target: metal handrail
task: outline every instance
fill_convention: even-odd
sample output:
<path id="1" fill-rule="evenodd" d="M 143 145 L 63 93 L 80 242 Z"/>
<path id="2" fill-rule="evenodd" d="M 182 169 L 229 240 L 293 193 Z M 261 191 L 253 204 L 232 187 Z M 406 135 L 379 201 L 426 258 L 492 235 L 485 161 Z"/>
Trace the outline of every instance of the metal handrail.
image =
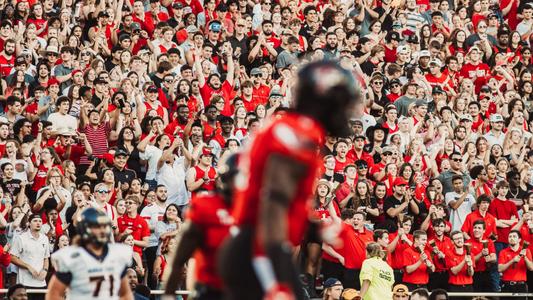
<path id="1" fill-rule="evenodd" d="M 470 292 L 448 292 L 449 297 L 473 297 L 477 296 L 494 297 L 510 297 L 514 298 L 523 297 L 531 297 L 533 300 L 533 293 L 492 293 Z M 27 294 L 44 294 L 48 291 L 45 289 L 27 289 Z M 190 291 L 180 290 L 181 291 L 176 291 L 176 295 L 188 295 L 192 293 Z M 164 290 L 152 290 L 151 293 L 153 295 L 160 295 L 164 294 Z M 0 289 L 0 294 L 6 294 L 8 290 L 6 289 Z"/>
<path id="2" fill-rule="evenodd" d="M 26 292 L 29 294 L 45 294 L 47 291 L 47 289 L 26 289 Z M 162 295 L 164 294 L 164 290 L 151 290 L 151 294 L 154 295 Z M 176 291 L 176 295 L 189 295 L 191 292 L 183 290 L 179 290 L 181 291 Z M 7 293 L 8 289 L 0 289 L 0 295 L 5 294 Z"/>

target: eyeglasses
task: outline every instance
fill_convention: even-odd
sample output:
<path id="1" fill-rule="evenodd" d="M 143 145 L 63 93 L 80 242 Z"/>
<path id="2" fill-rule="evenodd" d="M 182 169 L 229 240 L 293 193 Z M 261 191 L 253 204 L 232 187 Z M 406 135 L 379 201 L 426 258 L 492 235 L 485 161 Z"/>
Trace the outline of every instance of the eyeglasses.
<path id="1" fill-rule="evenodd" d="M 127 205 L 138 204 L 136 202 L 132 201 L 126 201 L 125 204 Z"/>
<path id="2" fill-rule="evenodd" d="M 102 194 L 107 194 L 111 191 L 105 190 L 98 190 L 95 192 Z"/>
<path id="3" fill-rule="evenodd" d="M 357 168 L 360 170 L 364 169 L 368 169 L 368 166 L 364 165 L 359 165 Z"/>
<path id="4" fill-rule="evenodd" d="M 381 85 L 384 83 L 380 81 L 374 81 L 373 84 L 377 85 Z"/>

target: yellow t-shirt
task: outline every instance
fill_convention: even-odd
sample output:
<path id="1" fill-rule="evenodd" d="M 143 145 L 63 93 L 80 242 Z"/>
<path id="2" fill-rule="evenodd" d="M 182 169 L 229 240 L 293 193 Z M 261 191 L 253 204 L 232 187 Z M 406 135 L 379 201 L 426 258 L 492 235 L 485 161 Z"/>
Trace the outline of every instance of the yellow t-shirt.
<path id="1" fill-rule="evenodd" d="M 377 257 L 372 257 L 374 258 L 367 259 L 363 262 L 360 274 L 360 281 L 362 286 L 363 280 L 370 280 L 370 287 L 362 300 L 387 300 L 392 299 L 392 287 L 394 283 L 394 276 L 393 269 L 383 260 Z"/>

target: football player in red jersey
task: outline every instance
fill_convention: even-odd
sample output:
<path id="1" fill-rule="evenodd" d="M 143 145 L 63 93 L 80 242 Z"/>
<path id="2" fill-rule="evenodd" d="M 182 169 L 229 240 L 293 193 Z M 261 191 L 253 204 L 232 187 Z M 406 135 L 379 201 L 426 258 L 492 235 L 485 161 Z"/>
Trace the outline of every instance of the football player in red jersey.
<path id="1" fill-rule="evenodd" d="M 219 269 L 227 290 L 226 299 L 303 299 L 303 294 L 291 256 L 292 248 L 300 243 L 306 229 L 311 208 L 309 201 L 321 162 L 318 152 L 326 131 L 335 136 L 349 136 L 348 119 L 355 117 L 359 97 L 352 74 L 332 61 L 309 63 L 298 72 L 298 82 L 295 88 L 295 97 L 292 110 L 282 115 L 277 115 L 270 124 L 258 132 L 240 159 L 239 173 L 235 179 L 236 187 L 233 214 L 238 230 L 222 249 Z M 235 266 L 239 266 L 239 271 L 235 272 Z"/>
<path id="2" fill-rule="evenodd" d="M 163 299 L 176 299 L 175 292 L 183 278 L 184 264 L 194 255 L 196 263 L 195 268 L 196 275 L 195 300 L 209 300 L 222 299 L 222 282 L 216 270 L 216 253 L 229 231 L 230 226 L 234 221 L 229 212 L 233 195 L 233 180 L 237 171 L 237 161 L 238 155 L 234 154 L 228 157 L 221 165 L 215 191 L 193 196 L 187 215 L 187 222 L 180 241 L 177 247 L 176 253 L 168 280 L 166 280 L 165 295 Z"/>

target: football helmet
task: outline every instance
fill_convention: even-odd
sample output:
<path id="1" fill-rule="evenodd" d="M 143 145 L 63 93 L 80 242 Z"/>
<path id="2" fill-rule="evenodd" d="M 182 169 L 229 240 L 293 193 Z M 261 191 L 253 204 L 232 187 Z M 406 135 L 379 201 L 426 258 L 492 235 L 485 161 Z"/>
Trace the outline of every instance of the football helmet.
<path id="1" fill-rule="evenodd" d="M 82 211 L 78 219 L 77 229 L 83 243 L 91 243 L 102 246 L 109 242 L 110 242 L 112 233 L 111 226 L 111 221 L 105 213 L 96 209 L 92 207 L 89 207 Z M 93 232 L 93 227 L 99 227 L 101 226 L 105 226 L 105 231 L 99 234 Z"/>

